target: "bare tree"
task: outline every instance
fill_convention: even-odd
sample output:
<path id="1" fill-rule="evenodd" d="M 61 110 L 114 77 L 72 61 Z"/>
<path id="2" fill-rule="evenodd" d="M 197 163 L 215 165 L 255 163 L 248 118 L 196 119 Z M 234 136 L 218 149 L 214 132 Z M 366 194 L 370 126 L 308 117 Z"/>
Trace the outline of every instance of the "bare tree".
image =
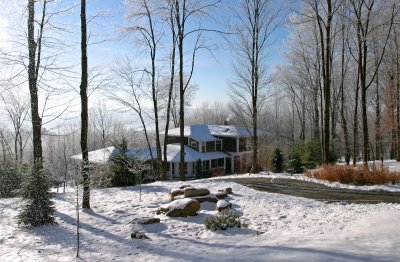
<path id="1" fill-rule="evenodd" d="M 88 72 L 87 49 L 87 32 L 86 9 L 86 0 L 81 0 L 81 63 L 81 82 L 80 86 L 81 108 L 81 140 L 82 162 L 83 190 L 83 194 L 82 207 L 86 209 L 90 209 L 90 176 L 89 169 L 88 146 L 88 137 L 87 139 L 88 131 L 88 97 L 87 93 L 88 85 Z"/>
<path id="2" fill-rule="evenodd" d="M 236 48 L 234 48 L 235 56 L 235 60 L 233 67 L 235 78 L 230 84 L 230 95 L 232 102 L 231 108 L 237 115 L 241 116 L 244 123 L 252 129 L 251 133 L 252 147 L 253 152 L 252 159 L 252 168 L 251 172 L 258 172 L 259 168 L 258 159 L 258 118 L 262 108 L 267 98 L 268 85 L 270 81 L 266 68 L 266 54 L 272 32 L 277 28 L 277 18 L 278 12 L 275 8 L 272 1 L 268 0 L 242 0 L 240 6 L 240 10 L 237 14 L 239 21 L 237 28 L 237 39 L 235 42 Z"/>
<path id="3" fill-rule="evenodd" d="M 352 51 L 352 55 L 357 65 L 358 70 L 357 73 L 357 85 L 361 93 L 362 132 L 363 156 L 363 161 L 366 165 L 369 158 L 370 153 L 367 111 L 367 91 L 374 81 L 384 56 L 388 40 L 392 30 L 393 22 L 396 12 L 396 0 L 391 4 L 387 15 L 387 19 L 380 24 L 376 21 L 378 13 L 380 13 L 388 10 L 389 9 L 383 8 L 387 1 L 381 1 L 382 6 L 380 7 L 374 6 L 378 3 L 374 0 L 351 0 L 350 3 L 353 10 L 353 27 L 355 28 L 356 40 L 356 52 Z M 372 69 L 368 70 L 369 47 L 371 42 L 371 34 L 379 29 L 387 29 L 383 31 L 384 44 L 380 51 L 380 55 L 377 60 L 376 66 Z M 371 77 L 368 79 L 368 74 Z"/>
<path id="4" fill-rule="evenodd" d="M 156 154 L 157 158 L 156 164 L 157 166 L 157 172 L 160 179 L 165 179 L 165 172 L 163 167 L 160 137 L 160 126 L 159 107 L 160 93 L 157 78 L 159 73 L 158 70 L 157 61 L 159 41 L 161 40 L 163 34 L 162 25 L 162 18 L 161 7 L 156 5 L 156 1 L 144 0 L 139 0 L 132 3 L 132 12 L 128 15 L 128 19 L 134 23 L 128 27 L 128 32 L 137 34 L 140 42 L 147 50 L 150 60 L 150 70 L 146 70 L 144 71 L 150 75 L 150 91 L 153 108 L 155 131 Z"/>
<path id="5" fill-rule="evenodd" d="M 29 102 L 21 96 L 16 93 L 9 92 L 7 95 L 3 93 L 0 95 L 4 103 L 4 108 L 9 119 L 11 120 L 14 131 L 14 149 L 15 161 L 21 163 L 23 159 L 23 152 L 27 142 L 27 138 L 23 138 L 24 126 L 25 122 L 28 120 L 29 114 Z"/>

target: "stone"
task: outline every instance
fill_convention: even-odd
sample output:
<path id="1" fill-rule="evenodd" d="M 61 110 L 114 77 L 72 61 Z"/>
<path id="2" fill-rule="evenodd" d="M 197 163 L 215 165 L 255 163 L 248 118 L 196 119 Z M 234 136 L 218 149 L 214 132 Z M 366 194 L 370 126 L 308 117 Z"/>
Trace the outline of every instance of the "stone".
<path id="1" fill-rule="evenodd" d="M 171 190 L 170 195 L 170 197 L 172 201 L 175 200 L 176 196 L 183 195 L 184 195 L 184 190 L 182 189 L 177 189 L 175 190 Z"/>
<path id="2" fill-rule="evenodd" d="M 144 234 L 144 233 L 137 231 L 133 231 L 135 232 L 131 233 L 131 238 L 134 239 L 151 239 Z"/>
<path id="3" fill-rule="evenodd" d="M 232 205 L 231 203 L 225 200 L 219 200 L 216 205 L 216 210 L 217 208 L 218 212 L 222 212 L 220 211 L 227 209 L 231 209 Z"/>
<path id="4" fill-rule="evenodd" d="M 133 220 L 133 222 L 144 225 L 151 224 L 160 223 L 160 218 L 141 218 Z"/>
<path id="5" fill-rule="evenodd" d="M 214 195 L 207 195 L 207 196 L 191 197 L 191 198 L 196 200 L 200 202 L 201 203 L 206 202 L 217 203 L 218 200 L 216 196 Z"/>
<path id="6" fill-rule="evenodd" d="M 208 189 L 204 188 L 195 188 L 189 187 L 184 189 L 184 196 L 185 198 L 190 197 L 205 196 L 210 194 L 210 191 Z"/>
<path id="7" fill-rule="evenodd" d="M 224 192 L 219 192 L 215 194 L 215 197 L 219 200 L 227 198 L 227 194 Z"/>
<path id="8" fill-rule="evenodd" d="M 194 199 L 186 198 L 184 199 L 179 199 L 172 202 L 168 204 L 164 205 L 159 208 L 160 212 L 164 213 L 168 216 L 173 217 L 180 217 L 193 216 L 197 215 L 197 211 L 200 209 L 200 202 Z"/>
<path id="9" fill-rule="evenodd" d="M 232 188 L 229 187 L 225 189 L 225 193 L 228 194 L 232 194 Z"/>

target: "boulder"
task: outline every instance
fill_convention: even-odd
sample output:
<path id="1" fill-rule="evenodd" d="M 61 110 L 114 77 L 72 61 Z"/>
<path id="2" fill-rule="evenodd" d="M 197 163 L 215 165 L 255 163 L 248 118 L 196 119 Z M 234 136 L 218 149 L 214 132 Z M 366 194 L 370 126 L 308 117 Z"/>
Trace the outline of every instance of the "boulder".
<path id="1" fill-rule="evenodd" d="M 130 223 L 135 223 L 144 225 L 151 224 L 160 223 L 160 218 L 137 218 L 139 219 L 135 219 Z"/>
<path id="2" fill-rule="evenodd" d="M 217 203 L 218 200 L 216 196 L 214 195 L 208 195 L 206 196 L 192 197 L 192 199 L 194 199 L 200 202 L 201 203 L 206 202 Z"/>
<path id="3" fill-rule="evenodd" d="M 232 205 L 231 203 L 225 200 L 219 200 L 216 205 L 216 210 L 217 208 L 218 212 L 222 212 L 220 211 L 227 209 L 231 209 Z"/>
<path id="4" fill-rule="evenodd" d="M 197 211 L 200 209 L 200 202 L 194 199 L 186 198 L 185 199 L 181 199 L 175 200 L 172 202 L 168 204 L 164 205 L 159 208 L 159 212 L 166 213 L 167 216 L 174 217 L 180 217 L 193 216 L 197 215 Z"/>
<path id="5" fill-rule="evenodd" d="M 205 196 L 210 194 L 210 191 L 208 189 L 204 188 L 197 188 L 190 187 L 183 189 L 184 191 L 184 196 L 185 198 L 190 197 Z"/>
<path id="6" fill-rule="evenodd" d="M 170 195 L 170 197 L 172 201 L 175 200 L 175 197 L 180 195 L 184 195 L 184 190 L 182 189 L 174 189 L 176 190 L 171 190 Z"/>
<path id="7" fill-rule="evenodd" d="M 215 194 L 216 199 L 221 200 L 221 199 L 225 199 L 227 196 L 228 195 L 224 192 L 219 192 Z"/>
<path id="8" fill-rule="evenodd" d="M 229 187 L 225 189 L 225 193 L 228 194 L 232 194 L 232 188 Z"/>
<path id="9" fill-rule="evenodd" d="M 131 234 L 131 238 L 134 239 L 150 239 L 150 238 L 146 236 L 143 232 L 135 231 L 132 233 Z"/>

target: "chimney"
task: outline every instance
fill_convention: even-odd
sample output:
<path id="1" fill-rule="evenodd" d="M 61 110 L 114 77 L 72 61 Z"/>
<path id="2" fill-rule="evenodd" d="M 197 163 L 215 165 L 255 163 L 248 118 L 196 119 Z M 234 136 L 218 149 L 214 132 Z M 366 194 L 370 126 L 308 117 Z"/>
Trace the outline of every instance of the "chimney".
<path id="1" fill-rule="evenodd" d="M 224 125 L 230 125 L 230 119 L 228 116 L 224 121 Z"/>

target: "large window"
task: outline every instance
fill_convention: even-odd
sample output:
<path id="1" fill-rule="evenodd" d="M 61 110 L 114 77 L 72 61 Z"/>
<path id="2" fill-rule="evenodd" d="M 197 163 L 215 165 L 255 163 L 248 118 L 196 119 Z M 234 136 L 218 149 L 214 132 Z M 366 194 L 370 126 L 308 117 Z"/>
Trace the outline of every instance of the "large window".
<path id="1" fill-rule="evenodd" d="M 222 141 L 221 140 L 217 140 L 215 143 L 216 145 L 216 151 L 221 151 L 222 149 Z"/>
<path id="2" fill-rule="evenodd" d="M 213 159 L 212 161 L 211 159 L 211 168 L 216 168 L 218 163 L 217 159 Z"/>
<path id="3" fill-rule="evenodd" d="M 206 152 L 206 142 L 202 142 L 201 145 L 202 143 L 202 151 L 200 152 Z"/>
<path id="4" fill-rule="evenodd" d="M 210 170 L 210 161 L 206 160 L 207 161 L 203 161 L 203 169 L 204 171 L 209 170 Z"/>

